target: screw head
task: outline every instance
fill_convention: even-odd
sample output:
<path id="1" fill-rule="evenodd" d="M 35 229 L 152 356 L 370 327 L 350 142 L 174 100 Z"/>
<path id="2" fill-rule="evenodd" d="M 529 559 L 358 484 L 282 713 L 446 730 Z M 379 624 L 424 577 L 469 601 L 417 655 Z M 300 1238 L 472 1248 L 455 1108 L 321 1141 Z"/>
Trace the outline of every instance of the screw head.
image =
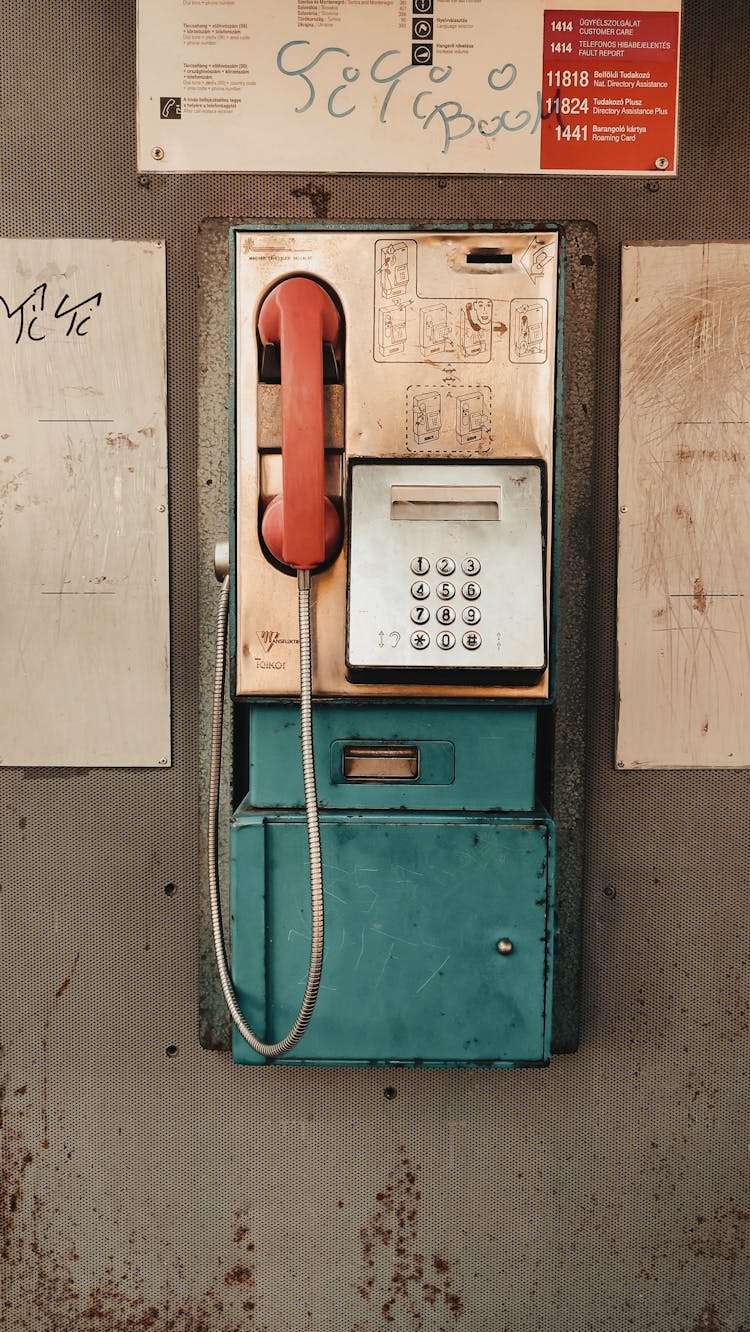
<path id="1" fill-rule="evenodd" d="M 512 941 L 506 938 L 498 940 L 497 947 L 497 951 L 502 955 L 509 955 L 513 950 L 513 945 Z"/>
<path id="2" fill-rule="evenodd" d="M 163 160 L 165 156 L 165 151 L 161 146 L 157 146 L 152 149 L 151 155 L 154 160 L 159 161 Z"/>
<path id="3" fill-rule="evenodd" d="M 654 165 L 657 170 L 662 171 L 667 170 L 669 166 L 669 159 L 665 156 L 660 156 L 655 161 Z"/>

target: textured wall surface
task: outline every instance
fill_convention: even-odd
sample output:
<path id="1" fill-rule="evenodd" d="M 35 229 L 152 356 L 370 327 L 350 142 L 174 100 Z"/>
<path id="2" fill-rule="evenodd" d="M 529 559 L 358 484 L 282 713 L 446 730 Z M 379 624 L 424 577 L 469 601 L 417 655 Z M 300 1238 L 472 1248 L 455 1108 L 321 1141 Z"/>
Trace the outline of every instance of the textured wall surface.
<path id="1" fill-rule="evenodd" d="M 484 1332 L 747 1332 L 750 1327 L 747 1160 L 748 898 L 747 772 L 616 772 L 613 766 L 617 369 L 619 246 L 624 240 L 745 238 L 750 214 L 745 85 L 750 13 L 743 0 L 712 7 L 686 0 L 680 176 L 674 181 L 487 178 L 139 177 L 135 169 L 135 7 L 131 0 L 27 0 L 3 6 L 0 207 L 4 235 L 165 236 L 168 245 L 174 767 L 169 771 L 8 770 L 0 773 L 0 909 L 2 913 L 2 1236 L 4 1324 L 10 1331 L 254 1332 L 328 1328 L 343 1332 L 383 1332 L 387 1328 Z M 590 733 L 590 807 L 582 1045 L 579 1053 L 526 1073 L 234 1068 L 226 1055 L 200 1049 L 197 1036 L 198 814 L 196 427 L 196 239 L 201 218 L 336 219 L 590 218 L 600 234 L 600 352 L 598 357 Z"/>

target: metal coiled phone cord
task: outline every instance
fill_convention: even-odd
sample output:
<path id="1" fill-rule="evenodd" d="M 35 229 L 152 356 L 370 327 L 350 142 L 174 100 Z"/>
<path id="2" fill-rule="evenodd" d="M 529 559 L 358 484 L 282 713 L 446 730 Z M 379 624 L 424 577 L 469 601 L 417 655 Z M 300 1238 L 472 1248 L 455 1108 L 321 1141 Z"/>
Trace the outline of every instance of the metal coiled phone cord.
<path id="1" fill-rule="evenodd" d="M 219 891 L 218 846 L 219 793 L 227 626 L 229 598 L 229 574 L 222 581 L 217 623 L 210 771 L 208 847 L 210 903 L 215 952 L 223 995 L 233 1021 L 241 1035 L 254 1051 L 266 1058 L 276 1058 L 286 1053 L 296 1045 L 306 1030 L 315 1007 L 321 979 L 324 944 L 324 909 L 320 837 L 312 742 L 312 661 L 310 619 L 310 572 L 297 571 L 300 650 L 300 716 L 302 763 L 310 868 L 311 918 L 311 952 L 305 993 L 296 1019 L 288 1034 L 280 1042 L 265 1043 L 250 1029 L 245 1020 L 229 973 Z"/>

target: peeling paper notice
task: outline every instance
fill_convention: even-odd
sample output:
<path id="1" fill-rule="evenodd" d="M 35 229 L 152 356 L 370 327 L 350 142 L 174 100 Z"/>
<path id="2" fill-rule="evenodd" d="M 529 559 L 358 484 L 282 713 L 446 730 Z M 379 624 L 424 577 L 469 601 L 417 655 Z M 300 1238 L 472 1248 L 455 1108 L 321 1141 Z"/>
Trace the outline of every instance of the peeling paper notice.
<path id="1" fill-rule="evenodd" d="M 430 0 L 277 0 L 271 9 L 240 0 L 138 0 L 138 158 L 141 171 L 273 171 L 532 174 L 549 171 L 608 174 L 674 173 L 680 0 L 643 0 L 637 9 L 625 11 L 600 1 L 570 9 L 534 0 Z M 617 139 L 594 132 L 594 98 L 583 113 L 570 102 L 593 77 L 592 63 L 611 74 L 632 68 L 649 83 L 642 99 L 654 121 L 633 112 Z M 654 167 L 658 155 L 668 166 Z M 610 46 L 613 31 L 620 46 Z"/>
<path id="2" fill-rule="evenodd" d="M 170 668 L 165 345 L 165 253 L 162 241 L 2 239 L 0 245 L 0 676 L 4 684 L 0 712 L 0 766 L 166 766 L 170 764 Z"/>

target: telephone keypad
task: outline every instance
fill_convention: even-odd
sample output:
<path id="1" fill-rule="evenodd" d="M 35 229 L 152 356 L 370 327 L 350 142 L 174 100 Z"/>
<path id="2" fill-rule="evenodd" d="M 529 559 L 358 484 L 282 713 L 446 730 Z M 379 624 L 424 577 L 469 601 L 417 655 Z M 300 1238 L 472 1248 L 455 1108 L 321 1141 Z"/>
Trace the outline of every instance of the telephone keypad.
<path id="1" fill-rule="evenodd" d="M 456 596 L 456 585 L 447 578 L 436 584 L 434 590 L 441 603 L 435 611 L 435 619 L 443 628 L 435 635 L 434 644 L 443 651 L 449 651 L 456 646 L 456 636 L 446 627 L 455 623 L 456 611 L 448 603 Z M 429 583 L 419 580 L 411 584 L 411 595 L 416 603 L 411 607 L 410 616 L 413 623 L 422 626 L 430 620 L 431 612 L 425 602 L 430 598 L 433 589 Z M 435 572 L 444 575 L 452 575 L 456 570 L 456 562 L 451 557 L 443 555 L 434 560 Z M 461 592 L 464 599 L 473 603 L 481 596 L 481 585 L 473 578 L 462 585 Z M 471 628 L 461 636 L 461 643 L 466 650 L 473 652 L 481 646 L 482 640 L 478 632 Z M 477 606 L 470 604 L 462 609 L 461 615 L 464 623 L 469 626 L 475 626 L 481 619 L 481 612 Z M 420 629 L 412 633 L 410 639 L 412 647 L 422 652 L 430 645 L 431 639 L 428 633 Z M 409 562 L 412 573 L 426 574 L 432 566 L 431 561 L 427 556 L 417 555 Z M 467 556 L 461 562 L 461 569 L 466 574 L 476 575 L 481 569 L 480 561 L 475 556 Z"/>
<path id="2" fill-rule="evenodd" d="M 546 660 L 545 647 L 543 467 L 510 460 L 476 463 L 377 463 L 357 459 L 351 473 L 352 505 L 348 569 L 347 666 L 353 679 L 370 671 L 380 678 L 401 672 L 423 681 L 434 667 L 437 682 L 465 673 L 467 681 L 479 680 L 483 672 L 543 671 Z"/>

